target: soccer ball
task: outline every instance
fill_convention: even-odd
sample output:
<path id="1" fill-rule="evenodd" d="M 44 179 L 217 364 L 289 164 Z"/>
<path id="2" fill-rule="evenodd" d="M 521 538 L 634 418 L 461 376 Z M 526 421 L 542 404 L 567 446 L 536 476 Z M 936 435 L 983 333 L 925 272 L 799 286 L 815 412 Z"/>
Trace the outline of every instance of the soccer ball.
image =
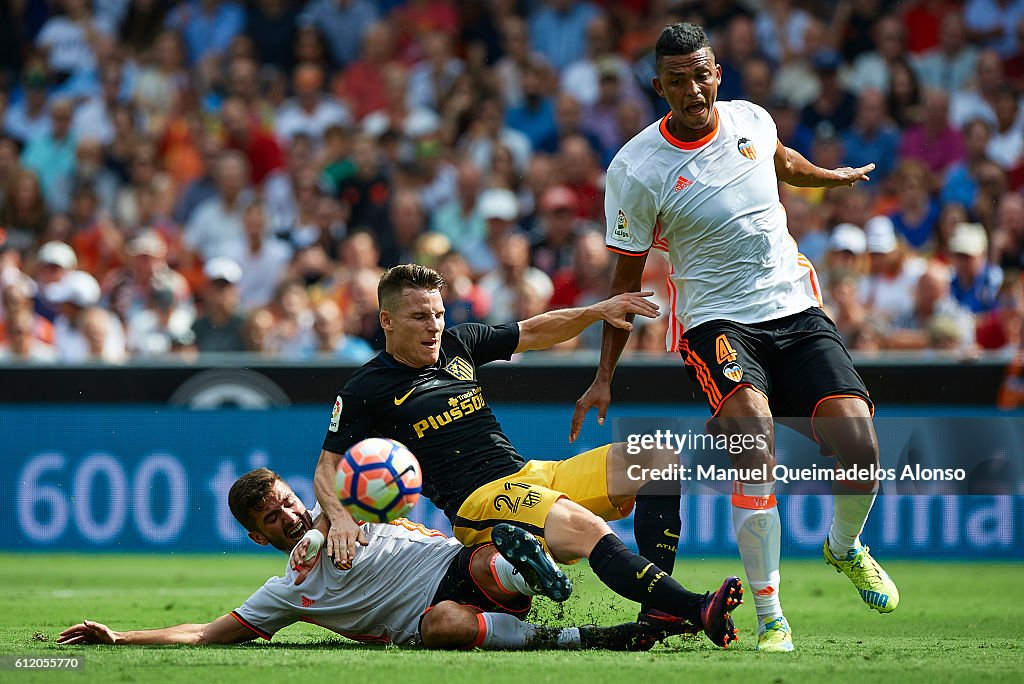
<path id="1" fill-rule="evenodd" d="M 339 463 L 336 475 L 336 492 L 341 503 L 357 521 L 386 523 L 407 515 L 417 502 L 420 494 L 422 477 L 418 461 L 406 447 L 397 441 L 381 438 L 368 438 L 354 445 L 344 454 Z"/>

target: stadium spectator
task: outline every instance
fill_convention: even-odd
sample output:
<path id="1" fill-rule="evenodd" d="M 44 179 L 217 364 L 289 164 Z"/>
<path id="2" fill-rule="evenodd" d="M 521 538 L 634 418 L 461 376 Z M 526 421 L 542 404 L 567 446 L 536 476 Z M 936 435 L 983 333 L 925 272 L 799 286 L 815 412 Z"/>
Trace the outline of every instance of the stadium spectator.
<path id="1" fill-rule="evenodd" d="M 598 10 L 591 4 L 583 0 L 546 0 L 529 15 L 529 32 L 533 49 L 541 53 L 552 66 L 560 71 L 584 56 L 587 45 L 587 29 L 592 20 L 598 15 Z"/>
<path id="2" fill-rule="evenodd" d="M 35 311 L 34 297 L 38 291 L 38 285 L 22 272 L 11 269 L 0 269 L 0 319 L 0 344 L 9 338 L 8 322 L 17 315 L 27 311 L 31 318 L 28 334 L 43 344 L 52 345 L 54 338 L 54 330 L 51 320 Z"/>
<path id="3" fill-rule="evenodd" d="M 148 282 L 147 295 L 140 308 L 133 310 L 127 319 L 126 330 L 127 350 L 133 357 L 158 358 L 170 354 L 177 341 L 191 338 L 191 329 L 194 322 L 194 311 L 190 300 L 187 305 L 180 300 L 181 276 L 168 269 L 155 272 Z"/>
<path id="4" fill-rule="evenodd" d="M 829 49 L 823 49 L 813 56 L 812 62 L 820 84 L 819 96 L 801 111 L 800 123 L 806 130 L 815 131 L 824 123 L 833 133 L 841 134 L 851 126 L 856 108 L 856 99 L 842 84 L 838 75 L 842 62 L 839 54 Z"/>
<path id="5" fill-rule="evenodd" d="M 0 362 L 7 363 L 13 361 L 45 363 L 51 363 L 57 361 L 58 357 L 57 349 L 52 345 L 42 341 L 34 333 L 35 318 L 30 310 L 18 309 L 5 314 L 4 325 L 5 339 L 0 340 Z"/>
<path id="6" fill-rule="evenodd" d="M 49 215 L 37 175 L 30 170 L 19 167 L 13 171 L 12 176 L 6 187 L 3 208 L 0 212 L 0 223 L 5 229 L 7 246 L 20 252 L 28 251 L 42 236 L 48 221 Z"/>
<path id="7" fill-rule="evenodd" d="M 307 355 L 315 355 L 334 361 L 355 365 L 360 365 L 368 361 L 374 356 L 374 352 L 368 343 L 360 338 L 345 334 L 342 315 L 338 306 L 333 300 L 320 301 L 314 308 L 313 329 L 316 344 L 307 351 Z"/>
<path id="8" fill-rule="evenodd" d="M 537 61 L 545 59 L 540 53 L 532 50 L 526 23 L 519 17 L 511 16 L 504 19 L 501 26 L 502 42 L 504 54 L 494 66 L 494 72 L 503 101 L 510 107 L 518 106 L 524 97 L 521 82 L 522 71 Z"/>
<path id="9" fill-rule="evenodd" d="M 155 230 L 143 232 L 126 244 L 124 252 L 128 259 L 127 265 L 109 273 L 101 284 L 106 296 L 109 308 L 127 325 L 137 313 L 151 308 L 155 303 L 157 286 L 171 292 L 173 306 L 190 313 L 193 309 L 191 288 L 185 278 L 169 266 L 166 260 L 168 252 L 166 243 Z"/>
<path id="10" fill-rule="evenodd" d="M 465 68 L 463 61 L 453 54 L 452 37 L 448 32 L 435 31 L 427 34 L 423 39 L 424 57 L 414 66 L 409 75 L 408 102 L 413 108 L 422 107 L 438 112 L 445 97 Z"/>
<path id="11" fill-rule="evenodd" d="M 242 98 L 235 96 L 225 98 L 221 108 L 221 121 L 224 134 L 223 144 L 226 149 L 236 150 L 244 154 L 248 161 L 253 183 L 258 186 L 262 185 L 268 176 L 285 165 L 284 155 L 280 145 L 271 132 L 263 127 Z M 297 119 L 287 119 L 279 114 L 278 133 L 281 134 L 283 126 L 298 129 L 302 128 L 301 124 L 296 123 Z M 288 141 L 292 140 L 292 135 L 282 135 L 282 139 Z"/>
<path id="12" fill-rule="evenodd" d="M 50 109 L 51 128 L 45 133 L 34 135 L 27 140 L 21 159 L 23 165 L 37 174 L 48 206 L 55 211 L 65 211 L 68 207 L 68 197 L 69 181 L 74 169 L 77 141 L 71 130 L 71 125 L 74 108 L 72 101 L 67 99 L 54 102 Z"/>
<path id="13" fill-rule="evenodd" d="M 862 228 L 850 223 L 842 223 L 835 226 L 829 235 L 824 263 L 825 267 L 822 280 L 827 292 L 832 290 L 832 284 L 844 279 L 852 281 L 855 287 L 859 286 L 861 277 L 865 271 L 864 258 L 867 248 L 866 236 Z"/>
<path id="14" fill-rule="evenodd" d="M 755 17 L 755 25 L 759 43 L 766 56 L 773 64 L 777 65 L 787 62 L 794 56 L 803 53 L 803 39 L 808 25 L 812 20 L 812 16 L 806 11 L 797 6 L 790 0 L 772 0 L 759 9 Z"/>
<path id="15" fill-rule="evenodd" d="M 1019 280 L 1005 282 L 998 298 L 998 303 L 995 309 L 982 317 L 978 322 L 976 330 L 976 340 L 980 348 L 986 350 L 1016 350 L 1021 347 L 1024 318 L 1024 283 Z"/>
<path id="16" fill-rule="evenodd" d="M 117 104 L 122 101 L 122 66 L 117 60 L 109 60 L 100 68 L 100 78 L 101 88 L 100 93 L 87 99 L 75 108 L 72 119 L 71 132 L 75 139 L 80 141 L 88 138 L 95 139 L 105 145 L 110 143 L 114 136 L 112 113 Z"/>
<path id="17" fill-rule="evenodd" d="M 890 79 L 887 94 L 887 108 L 894 121 L 901 129 L 920 122 L 923 118 L 923 113 L 922 89 L 913 67 L 907 61 L 898 61 L 890 66 L 889 75 Z"/>
<path id="18" fill-rule="evenodd" d="M 547 76 L 548 66 L 542 60 L 530 60 L 521 71 L 521 84 L 523 95 L 521 102 L 508 108 L 505 117 L 506 125 L 526 136 L 533 148 L 539 148 L 542 142 L 557 134 L 554 100 L 549 96 L 548 87 L 550 80 Z"/>
<path id="19" fill-rule="evenodd" d="M 600 97 L 600 81 L 603 76 L 614 76 L 623 86 L 623 97 L 629 99 L 643 98 L 633 78 L 631 66 L 616 50 L 615 33 L 609 17 L 604 15 L 597 15 L 590 22 L 586 30 L 586 53 L 584 57 L 568 65 L 561 71 L 560 90 L 570 95 L 585 108 L 594 105 Z"/>
<path id="20" fill-rule="evenodd" d="M 950 93 L 963 89 L 975 75 L 978 50 L 967 42 L 967 28 L 963 17 L 959 12 L 951 11 L 942 16 L 939 37 L 939 45 L 915 57 L 914 63 L 922 85 L 928 88 L 941 89 Z"/>
<path id="21" fill-rule="evenodd" d="M 294 97 L 285 102 L 278 110 L 276 116 L 276 135 L 283 140 L 289 140 L 299 133 L 310 138 L 316 147 L 321 144 L 324 132 L 329 126 L 336 125 L 347 126 L 353 121 L 349 109 L 324 91 L 325 77 L 322 69 L 314 64 L 300 64 L 294 71 L 292 86 Z M 258 184 L 262 179 L 253 178 Z"/>
<path id="22" fill-rule="evenodd" d="M 1005 270 L 1024 271 L 1024 196 L 1017 192 L 1004 193 L 999 202 L 996 224 L 992 232 L 992 248 L 993 263 Z"/>
<path id="23" fill-rule="evenodd" d="M 933 262 L 919 277 L 914 289 L 911 307 L 892 321 L 892 328 L 887 341 L 889 348 L 898 350 L 921 349 L 938 346 L 942 338 L 947 337 L 951 326 L 957 339 L 957 346 L 965 346 L 973 342 L 974 330 L 973 318 L 970 312 L 960 306 L 950 295 L 950 273 L 947 267 Z"/>
<path id="24" fill-rule="evenodd" d="M 988 258 L 988 242 L 985 229 L 980 223 L 963 223 L 957 226 L 949 242 L 948 248 L 952 258 L 953 270 L 951 289 L 952 296 L 961 306 L 977 314 L 986 313 L 994 309 L 997 303 L 997 297 L 1003 282 L 1003 274 L 999 266 L 990 262 Z"/>
<path id="25" fill-rule="evenodd" d="M 998 53 L 993 50 L 983 50 L 978 55 L 975 75 L 966 88 L 950 93 L 949 114 L 950 121 L 954 126 L 961 127 L 968 121 L 979 118 L 995 126 L 997 121 L 995 110 L 995 102 L 998 92 L 1005 84 L 1002 62 Z"/>
<path id="26" fill-rule="evenodd" d="M 1024 116 L 1016 93 L 1008 86 L 1003 86 L 996 93 L 993 105 L 996 122 L 986 149 L 987 157 L 1005 170 L 1010 170 L 1018 164 L 1024 151 Z"/>
<path id="27" fill-rule="evenodd" d="M 284 0 L 258 0 L 249 8 L 246 33 L 259 48 L 261 64 L 274 66 L 282 70 L 289 67 L 291 50 L 294 40 L 296 22 L 298 11 L 294 3 Z"/>
<path id="28" fill-rule="evenodd" d="M 975 119 L 966 123 L 961 131 L 964 144 L 964 158 L 952 164 L 946 169 L 940 195 L 942 204 L 957 203 L 966 208 L 974 206 L 978 189 L 977 173 L 980 165 L 988 160 L 988 144 L 991 137 L 991 126 L 982 119 Z"/>
<path id="29" fill-rule="evenodd" d="M 920 249 L 933 239 L 940 212 L 939 205 L 930 195 L 934 182 L 929 169 L 923 162 L 913 159 L 906 159 L 899 164 L 894 175 L 897 189 L 898 207 L 891 217 L 899 236 L 907 241 L 912 248 Z"/>
<path id="30" fill-rule="evenodd" d="M 469 266 L 464 257 L 457 250 L 451 250 L 437 260 L 436 269 L 445 280 L 445 286 L 441 292 L 445 307 L 445 327 L 466 323 L 482 323 L 489 312 L 491 304 L 488 293 L 471 279 Z"/>
<path id="31" fill-rule="evenodd" d="M 949 97 L 944 91 L 929 89 L 924 94 L 924 116 L 922 122 L 905 130 L 900 147 L 900 157 L 905 160 L 914 159 L 924 162 L 932 173 L 941 174 L 951 165 L 963 159 L 965 155 L 964 143 L 960 131 L 949 124 Z"/>
<path id="32" fill-rule="evenodd" d="M 882 15 L 872 29 L 875 48 L 858 56 L 854 61 L 847 79 L 848 86 L 858 95 L 868 89 L 885 90 L 889 84 L 889 70 L 892 64 L 901 61 L 909 61 L 910 57 L 906 51 L 906 39 L 904 26 L 896 15 Z"/>
<path id="33" fill-rule="evenodd" d="M 1015 52 L 1017 47 L 1016 25 L 1024 13 L 1024 9 L 1019 2 L 1007 2 L 996 0 L 966 0 L 963 10 L 966 24 L 972 39 L 994 49 L 1002 56 L 1009 56 Z"/>
<path id="34" fill-rule="evenodd" d="M 522 232 L 510 232 L 503 237 L 497 250 L 498 267 L 480 279 L 480 287 L 490 299 L 490 310 L 484 321 L 491 325 L 499 325 L 517 320 L 516 315 L 515 299 L 521 286 L 525 284 L 534 290 L 540 297 L 550 299 L 553 293 L 552 281 L 544 272 L 530 265 L 530 249 L 529 240 Z"/>
<path id="35" fill-rule="evenodd" d="M 867 89 L 862 91 L 857 100 L 856 116 L 850 129 L 842 135 L 844 147 L 844 165 L 857 167 L 872 163 L 876 164 L 868 185 L 876 185 L 885 181 L 895 168 L 900 146 L 900 131 L 889 122 L 884 94 L 881 90 Z"/>
<path id="36" fill-rule="evenodd" d="M 229 258 L 222 256 L 215 256 L 206 262 L 203 272 L 208 281 L 202 304 L 202 314 L 192 325 L 195 348 L 201 353 L 238 352 L 246 349 L 244 335 L 245 320 L 239 311 L 239 297 L 238 284 L 243 276 L 240 266 Z"/>
<path id="37" fill-rule="evenodd" d="M 865 224 L 865 244 L 869 262 L 868 273 L 860 282 L 859 299 L 879 321 L 890 321 L 904 313 L 911 301 L 915 285 L 926 267 L 926 262 L 911 251 L 897 236 L 893 221 L 886 216 L 875 216 Z"/>
<path id="38" fill-rule="evenodd" d="M 486 225 L 486 233 L 483 239 L 458 245 L 458 249 L 465 257 L 474 276 L 478 278 L 498 267 L 497 255 L 504 237 L 515 227 L 519 212 L 519 207 L 515 195 L 506 189 L 494 188 L 483 192 L 479 199 L 479 212 Z"/>
<path id="39" fill-rule="evenodd" d="M 204 260 L 225 255 L 229 249 L 243 239 L 242 217 L 244 209 L 251 201 L 251 193 L 248 189 L 249 181 L 249 169 L 247 159 L 238 151 L 224 151 L 217 160 L 215 170 L 216 195 L 202 202 L 195 210 L 185 227 L 184 234 L 185 245 L 200 255 Z"/>
<path id="40" fill-rule="evenodd" d="M 577 197 L 569 188 L 563 185 L 547 188 L 540 197 L 538 219 L 531 258 L 533 265 L 551 277 L 571 265 L 576 238 L 585 230 L 597 228 L 597 224 L 576 218 Z"/>
<path id="41" fill-rule="evenodd" d="M 559 272 L 553 279 L 554 290 L 548 307 L 555 309 L 582 306 L 599 300 L 606 290 L 610 273 L 610 259 L 600 233 L 596 231 L 586 231 L 576 237 L 572 265 Z"/>
<path id="42" fill-rule="evenodd" d="M 166 20 L 166 25 L 177 31 L 183 36 L 188 52 L 189 62 L 193 64 L 200 63 L 210 64 L 225 53 L 234 38 L 245 29 L 245 11 L 241 5 L 230 0 L 184 0 L 171 11 Z"/>
<path id="43" fill-rule="evenodd" d="M 21 82 L 23 94 L 21 100 L 9 103 L 3 115 L 3 124 L 7 133 L 23 144 L 29 140 L 45 134 L 51 126 L 50 113 L 47 103 L 47 92 L 49 85 L 49 78 L 45 65 L 37 62 L 23 72 Z"/>
<path id="44" fill-rule="evenodd" d="M 83 362 L 91 358 L 113 362 L 121 361 L 125 355 L 123 328 L 117 320 L 103 309 L 96 306 L 100 303 L 101 291 L 97 280 L 83 271 L 70 271 L 60 280 L 48 286 L 44 293 L 47 300 L 58 307 L 59 312 L 54 322 L 54 344 L 62 361 L 73 363 Z M 88 313 L 91 311 L 101 312 L 103 316 Z"/>
<path id="45" fill-rule="evenodd" d="M 93 15 L 89 0 L 61 0 L 57 4 L 63 12 L 52 16 L 44 23 L 35 39 L 35 44 L 47 54 L 49 68 L 59 81 L 65 81 L 76 75 L 96 70 L 97 54 L 109 50 L 109 45 L 115 36 L 116 26 L 105 17 Z"/>
<path id="46" fill-rule="evenodd" d="M 374 3 L 367 0 L 312 0 L 298 17 L 299 26 L 313 26 L 328 40 L 332 61 L 335 67 L 345 67 L 356 59 L 359 48 L 364 45 L 364 39 L 370 28 L 378 18 L 378 12 Z"/>
<path id="47" fill-rule="evenodd" d="M 387 133 L 398 133 L 411 140 L 435 133 L 440 128 L 440 120 L 435 112 L 424 106 L 411 104 L 408 95 L 409 85 L 407 69 L 397 64 L 391 64 L 383 70 L 384 106 L 368 114 L 361 122 L 361 128 L 364 133 L 380 138 Z"/>
<path id="48" fill-rule="evenodd" d="M 479 210 L 479 196 L 483 187 L 483 172 L 472 161 L 464 160 L 458 166 L 456 185 L 456 197 L 437 208 L 433 214 L 431 229 L 447 236 L 455 245 L 481 240 L 486 236 L 486 224 Z"/>

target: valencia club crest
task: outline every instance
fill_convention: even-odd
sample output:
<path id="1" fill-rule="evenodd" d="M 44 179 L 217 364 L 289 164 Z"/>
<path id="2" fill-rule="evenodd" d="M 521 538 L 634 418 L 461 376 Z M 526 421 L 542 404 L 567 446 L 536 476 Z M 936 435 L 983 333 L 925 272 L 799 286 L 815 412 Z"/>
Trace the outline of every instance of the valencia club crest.
<path id="1" fill-rule="evenodd" d="M 739 153 L 752 160 L 756 160 L 756 151 L 753 142 L 744 137 L 739 139 L 737 144 Z"/>

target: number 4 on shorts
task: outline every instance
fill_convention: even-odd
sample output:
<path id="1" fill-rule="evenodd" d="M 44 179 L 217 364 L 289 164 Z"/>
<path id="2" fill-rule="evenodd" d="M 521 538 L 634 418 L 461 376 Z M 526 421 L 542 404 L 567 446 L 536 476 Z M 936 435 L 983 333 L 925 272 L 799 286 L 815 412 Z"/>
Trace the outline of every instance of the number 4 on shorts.
<path id="1" fill-rule="evenodd" d="M 738 355 L 725 334 L 720 334 L 716 339 L 716 363 L 720 365 L 726 362 L 736 361 Z"/>

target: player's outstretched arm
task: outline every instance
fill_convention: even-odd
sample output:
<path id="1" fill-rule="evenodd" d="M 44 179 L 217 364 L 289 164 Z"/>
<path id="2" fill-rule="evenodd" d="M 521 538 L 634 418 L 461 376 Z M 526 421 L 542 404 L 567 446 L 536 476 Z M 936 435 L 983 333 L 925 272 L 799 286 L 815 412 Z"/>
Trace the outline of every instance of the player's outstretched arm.
<path id="1" fill-rule="evenodd" d="M 519 322 L 520 337 L 516 352 L 546 349 L 575 337 L 590 325 L 602 319 L 612 326 L 628 331 L 632 330 L 632 317 L 637 314 L 650 318 L 655 318 L 660 315 L 658 305 L 648 299 L 655 293 L 651 292 L 626 292 L 586 307 L 550 311 Z"/>
<path id="2" fill-rule="evenodd" d="M 614 370 L 628 339 L 632 326 L 627 327 L 606 323 L 603 330 L 600 360 L 595 379 L 590 387 L 576 402 L 571 424 L 570 442 L 576 441 L 586 415 L 590 408 L 598 407 L 598 423 L 602 425 L 611 400 L 610 386 Z M 640 289 L 647 255 L 629 256 L 617 253 L 610 292 L 611 297 L 622 293 L 634 293 Z M 626 322 L 631 320 L 633 316 L 627 316 Z"/>
<path id="3" fill-rule="evenodd" d="M 828 188 L 853 185 L 857 182 L 870 180 L 868 175 L 875 167 L 874 163 L 856 168 L 846 167 L 829 170 L 814 165 L 798 152 L 785 146 L 778 140 L 774 161 L 778 179 L 790 185 L 800 187 L 821 187 Z"/>
<path id="4" fill-rule="evenodd" d="M 324 513 L 330 524 L 330 528 L 326 536 L 326 551 L 333 561 L 344 564 L 355 559 L 355 544 L 367 545 L 367 541 L 363 536 L 359 526 L 348 512 L 341 504 L 335 492 L 336 472 L 342 455 L 326 450 L 322 450 L 315 472 L 314 481 L 314 491 Z"/>
<path id="5" fill-rule="evenodd" d="M 242 643 L 254 639 L 257 635 L 229 614 L 205 624 L 185 624 L 158 629 L 117 632 L 103 624 L 86 620 L 63 631 L 58 638 L 58 643 L 66 645 L 80 644 L 135 645 L 190 645 Z"/>

